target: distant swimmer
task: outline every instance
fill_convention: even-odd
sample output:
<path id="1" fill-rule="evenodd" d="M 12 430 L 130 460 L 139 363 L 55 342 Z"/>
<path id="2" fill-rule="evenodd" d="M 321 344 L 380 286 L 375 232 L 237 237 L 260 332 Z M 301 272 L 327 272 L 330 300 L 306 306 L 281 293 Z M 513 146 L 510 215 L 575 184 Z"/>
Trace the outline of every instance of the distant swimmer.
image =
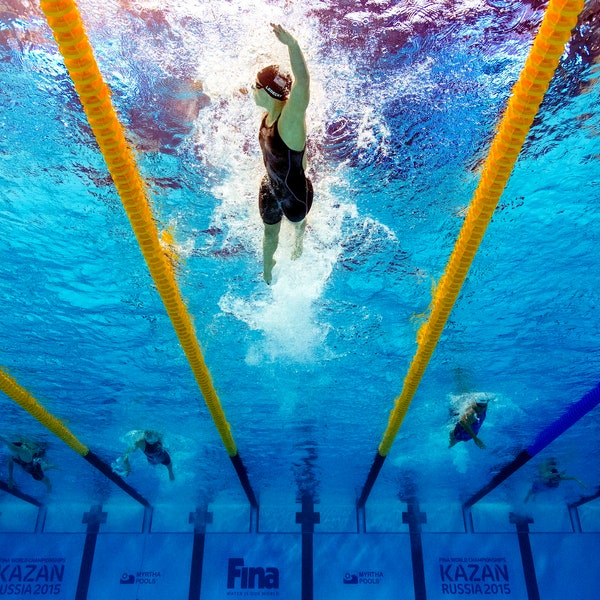
<path id="1" fill-rule="evenodd" d="M 571 476 L 567 476 L 565 471 L 560 472 L 557 467 L 557 460 L 554 458 L 549 458 L 542 462 L 539 467 L 537 475 L 524 501 L 527 502 L 538 493 L 547 489 L 555 488 L 559 487 L 561 481 L 568 480 L 574 480 L 582 487 L 587 487 L 578 478 Z"/>
<path id="2" fill-rule="evenodd" d="M 166 466 L 171 482 L 175 479 L 173 472 L 171 459 L 169 454 L 163 446 L 162 435 L 158 432 L 151 430 L 144 430 L 146 431 L 133 432 L 135 441 L 117 461 L 113 465 L 113 470 L 119 474 L 124 476 L 128 476 L 131 470 L 129 459 L 129 455 L 139 449 L 142 451 L 147 458 L 149 464 L 154 465 L 162 465 Z"/>
<path id="3" fill-rule="evenodd" d="M 293 79 L 274 64 L 259 71 L 253 86 L 253 96 L 257 106 L 265 109 L 259 132 L 259 140 L 267 173 L 262 181 L 259 193 L 259 211 L 264 224 L 263 253 L 263 277 L 267 284 L 271 284 L 275 252 L 278 246 L 281 221 L 284 216 L 295 225 L 295 240 L 292 255 L 293 261 L 301 256 L 303 248 L 303 238 L 307 215 L 313 203 L 313 186 L 305 174 L 306 164 L 306 112 L 310 97 L 310 78 L 303 54 L 296 39 L 280 25 L 271 23 L 273 33 L 288 49 Z"/>
<path id="4" fill-rule="evenodd" d="M 45 460 L 45 449 L 38 444 L 26 438 L 20 438 L 16 441 L 10 441 L 5 438 L 0 436 L 0 441 L 6 444 L 11 453 L 8 464 L 8 487 L 13 489 L 14 485 L 13 473 L 15 464 L 19 465 L 23 471 L 30 475 L 34 480 L 42 482 L 50 493 L 51 489 L 51 483 L 44 471 L 56 467 L 48 464 Z"/>
<path id="5" fill-rule="evenodd" d="M 469 405 L 460 418 L 454 429 L 450 434 L 449 447 L 452 447 L 460 441 L 468 442 L 472 439 L 481 450 L 486 448 L 484 443 L 477 435 L 481 428 L 487 415 L 488 401 L 487 397 L 481 396 Z"/>

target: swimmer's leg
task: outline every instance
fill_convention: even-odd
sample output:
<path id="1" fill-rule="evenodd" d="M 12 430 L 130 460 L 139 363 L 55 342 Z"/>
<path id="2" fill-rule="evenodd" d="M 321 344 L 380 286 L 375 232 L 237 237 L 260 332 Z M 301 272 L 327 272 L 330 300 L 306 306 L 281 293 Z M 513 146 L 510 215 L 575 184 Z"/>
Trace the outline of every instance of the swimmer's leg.
<path id="1" fill-rule="evenodd" d="M 304 233 L 306 226 L 306 218 L 301 221 L 294 224 L 295 234 L 295 239 L 294 246 L 292 251 L 291 260 L 297 260 L 302 255 L 303 249 L 303 245 Z"/>
<path id="2" fill-rule="evenodd" d="M 449 437 L 449 444 L 448 448 L 450 448 L 457 444 L 460 441 L 456 439 L 454 435 L 454 431 L 451 431 Z"/>
<path id="3" fill-rule="evenodd" d="M 275 264 L 274 255 L 278 245 L 281 222 L 273 224 L 264 223 L 263 252 L 263 277 L 266 283 L 270 285 L 272 280 L 272 271 Z"/>

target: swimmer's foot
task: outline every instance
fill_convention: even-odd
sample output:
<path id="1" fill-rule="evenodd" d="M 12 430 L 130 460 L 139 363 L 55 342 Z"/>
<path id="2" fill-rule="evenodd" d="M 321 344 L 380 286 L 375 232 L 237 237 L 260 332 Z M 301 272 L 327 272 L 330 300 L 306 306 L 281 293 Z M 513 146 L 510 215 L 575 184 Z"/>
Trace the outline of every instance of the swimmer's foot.
<path id="1" fill-rule="evenodd" d="M 277 262 L 273 260 L 268 264 L 264 263 L 263 273 L 263 277 L 265 282 L 269 285 L 271 284 L 272 280 L 272 271 L 276 263 Z"/>

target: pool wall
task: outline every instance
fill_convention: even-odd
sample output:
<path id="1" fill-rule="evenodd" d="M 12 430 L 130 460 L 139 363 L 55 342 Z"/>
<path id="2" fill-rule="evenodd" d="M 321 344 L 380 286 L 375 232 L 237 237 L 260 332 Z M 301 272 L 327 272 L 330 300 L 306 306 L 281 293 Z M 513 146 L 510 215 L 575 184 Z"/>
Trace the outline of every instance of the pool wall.
<path id="1" fill-rule="evenodd" d="M 231 507 L 231 514 L 198 508 L 178 515 L 166 509 L 110 505 L 46 507 L 39 509 L 5 499 L 0 506 L 0 597 L 29 599 L 58 598 L 82 600 L 183 598 L 215 600 L 236 597 L 279 598 L 287 600 L 398 599 L 512 598 L 522 600 L 575 597 L 579 600 L 597 599 L 600 577 L 594 561 L 600 547 L 600 511 L 596 501 L 572 511 L 559 505 L 539 504 L 526 516 L 514 513 L 509 506 L 487 503 L 473 507 L 469 527 L 459 506 L 438 508 L 432 505 L 421 506 L 415 501 L 384 507 L 367 508 L 363 517 L 339 518 L 344 509 L 306 503 L 288 514 L 288 519 L 274 528 L 276 510 L 266 510 L 264 522 L 243 507 Z"/>

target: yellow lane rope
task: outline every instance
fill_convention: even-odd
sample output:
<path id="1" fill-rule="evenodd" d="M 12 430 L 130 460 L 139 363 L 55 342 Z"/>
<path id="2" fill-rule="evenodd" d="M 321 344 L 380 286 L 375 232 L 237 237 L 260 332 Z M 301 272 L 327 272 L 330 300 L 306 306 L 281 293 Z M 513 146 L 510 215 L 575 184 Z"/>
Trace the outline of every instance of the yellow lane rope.
<path id="1" fill-rule="evenodd" d="M 52 415 L 24 388 L 12 377 L 0 367 L 0 390 L 28 412 L 43 425 L 79 454 L 84 457 L 89 453 L 89 448 L 82 444 L 61 421 Z"/>
<path id="2" fill-rule="evenodd" d="M 14 401 L 81 456 L 88 462 L 132 497 L 146 507 L 150 507 L 149 502 L 119 476 L 112 472 L 112 468 L 86 446 L 79 441 L 61 421 L 52 415 L 23 387 L 0 366 L 0 390 Z"/>
<path id="3" fill-rule="evenodd" d="M 66 65 L 123 204 L 142 252 L 159 293 L 229 456 L 235 456 L 237 451 L 230 429 L 195 334 L 191 319 L 178 288 L 170 261 L 165 257 L 153 219 L 143 182 L 110 98 L 110 91 L 99 70 L 76 3 L 72 0 L 41 0 L 41 7 L 46 16 Z"/>
<path id="4" fill-rule="evenodd" d="M 499 200 L 563 52 L 571 32 L 584 5 L 584 0 L 550 0 L 540 28 L 521 74 L 514 88 L 483 167 L 480 183 L 475 193 L 457 241 L 433 299 L 430 317 L 417 334 L 417 350 L 404 381 L 402 392 L 396 399 L 379 450 L 381 457 L 388 454 L 451 312 L 486 229 Z"/>

